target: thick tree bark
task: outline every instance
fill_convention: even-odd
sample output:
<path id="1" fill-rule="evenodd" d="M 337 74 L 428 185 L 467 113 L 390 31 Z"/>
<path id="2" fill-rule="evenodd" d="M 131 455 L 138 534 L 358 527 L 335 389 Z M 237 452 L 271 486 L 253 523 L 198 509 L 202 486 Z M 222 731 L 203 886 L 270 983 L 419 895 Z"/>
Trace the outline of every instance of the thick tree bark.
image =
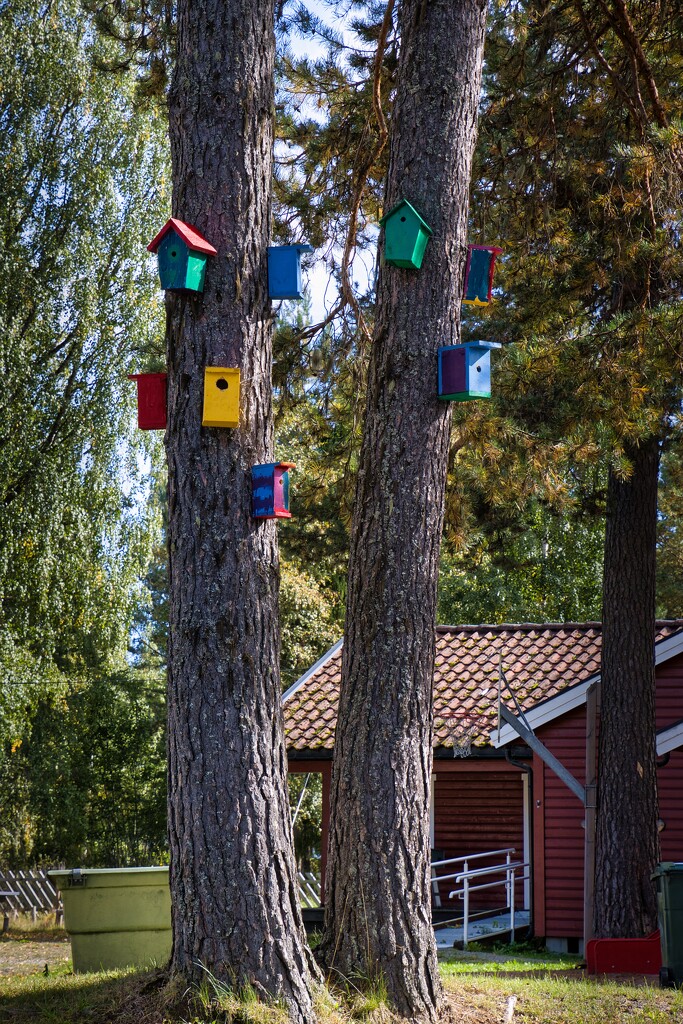
<path id="1" fill-rule="evenodd" d="M 432 758 L 432 683 L 437 580 L 449 442 L 450 408 L 437 399 L 437 348 L 458 342 L 472 152 L 475 141 L 485 23 L 484 0 L 404 0 L 399 9 L 401 45 L 385 211 L 406 197 L 434 230 L 420 272 L 381 267 L 365 425 L 354 511 L 341 690 L 333 769 L 325 931 L 319 958 L 334 976 L 383 978 L 393 1007 L 407 1017 L 433 1019 L 441 995 L 429 899 L 429 793 Z"/>
<path id="2" fill-rule="evenodd" d="M 639 937 L 652 931 L 657 925 L 656 897 L 650 878 L 659 857 L 657 781 L 656 777 L 654 640 L 657 497 L 659 446 L 655 437 L 626 449 L 634 469 L 631 477 L 625 481 L 609 475 L 604 571 L 600 733 L 599 740 L 594 934 L 603 937 Z"/>
<path id="3" fill-rule="evenodd" d="M 279 565 L 275 522 L 254 520 L 250 514 L 250 466 L 273 458 L 271 387 L 272 327 L 266 275 L 273 141 L 274 5 L 268 0 L 181 0 L 178 13 L 178 58 L 169 101 L 174 192 L 173 215 L 194 224 L 219 251 L 209 262 L 203 296 L 167 294 L 170 623 L 168 690 L 169 732 L 169 817 L 173 935 L 172 968 L 197 978 L 203 965 L 236 987 L 249 982 L 262 994 L 287 1000 L 293 1021 L 311 1021 L 310 975 L 298 896 L 286 784 L 286 760 L 280 702 L 278 600 Z M 240 367 L 242 376 L 240 424 L 237 430 L 201 427 L 204 367 Z"/>

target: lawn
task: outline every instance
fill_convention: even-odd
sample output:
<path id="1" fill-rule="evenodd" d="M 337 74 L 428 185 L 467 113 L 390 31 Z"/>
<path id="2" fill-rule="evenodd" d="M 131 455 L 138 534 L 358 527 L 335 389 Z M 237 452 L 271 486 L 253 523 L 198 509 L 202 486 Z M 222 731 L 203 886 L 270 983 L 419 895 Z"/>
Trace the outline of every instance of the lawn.
<path id="1" fill-rule="evenodd" d="M 41 935 L 38 942 L 15 935 L 0 940 L 0 1023 L 5 1024 L 222 1024 L 233 1021 L 243 1024 L 287 1024 L 282 1008 L 263 1006 L 248 993 L 241 993 L 239 998 L 207 980 L 201 991 L 188 992 L 183 984 L 168 982 L 162 971 L 123 971 L 73 976 L 68 957 L 69 946 L 58 938 Z M 586 979 L 577 958 L 558 957 L 515 948 L 507 952 L 445 951 L 439 955 L 446 997 L 443 1016 L 444 1024 L 501 1024 L 507 1019 L 517 1024 L 683 1024 L 683 991 L 660 990 L 655 979 L 605 980 Z M 321 992 L 317 1008 L 319 1024 L 347 1024 L 359 1020 L 391 1021 L 376 992 L 343 1000 Z"/>

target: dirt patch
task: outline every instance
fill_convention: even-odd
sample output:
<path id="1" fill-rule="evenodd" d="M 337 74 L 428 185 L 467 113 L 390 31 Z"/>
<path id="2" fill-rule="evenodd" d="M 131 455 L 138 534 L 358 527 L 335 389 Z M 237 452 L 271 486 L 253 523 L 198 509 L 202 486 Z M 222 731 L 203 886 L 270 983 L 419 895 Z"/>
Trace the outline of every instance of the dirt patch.
<path id="1" fill-rule="evenodd" d="M 0 977 L 35 974 L 45 970 L 47 964 L 48 971 L 68 963 L 71 958 L 71 948 L 69 940 L 67 938 L 54 941 L 39 941 L 5 939 L 0 942 Z"/>

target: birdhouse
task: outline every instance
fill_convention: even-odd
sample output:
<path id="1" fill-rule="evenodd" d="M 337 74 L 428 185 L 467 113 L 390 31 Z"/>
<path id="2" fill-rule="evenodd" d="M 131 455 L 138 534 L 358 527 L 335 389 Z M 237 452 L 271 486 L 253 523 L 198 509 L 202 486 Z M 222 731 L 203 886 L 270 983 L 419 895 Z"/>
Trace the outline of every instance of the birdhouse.
<path id="1" fill-rule="evenodd" d="M 138 428 L 144 430 L 165 429 L 167 424 L 167 373 L 149 373 L 128 375 L 129 379 L 137 381 L 138 415 Z"/>
<path id="2" fill-rule="evenodd" d="M 295 463 L 281 462 L 276 464 L 261 464 L 252 467 L 252 515 L 256 518 L 291 518 L 289 507 L 289 470 L 295 468 Z"/>
<path id="3" fill-rule="evenodd" d="M 491 301 L 496 256 L 502 253 L 503 249 L 493 246 L 486 246 L 468 245 L 468 253 L 465 272 L 465 279 L 463 303 L 478 306 L 488 305 Z"/>
<path id="4" fill-rule="evenodd" d="M 204 392 L 202 426 L 236 428 L 239 423 L 240 369 L 234 368 L 206 367 L 204 377 Z"/>
<path id="5" fill-rule="evenodd" d="M 380 219 L 380 224 L 384 225 L 385 237 L 384 259 L 386 263 L 403 268 L 420 270 L 427 242 L 433 231 L 407 200 L 403 200 Z"/>
<path id="6" fill-rule="evenodd" d="M 284 246 L 272 246 L 268 248 L 268 291 L 270 299 L 303 299 L 303 292 L 301 268 L 301 254 L 305 252 L 314 252 L 313 247 L 306 244 L 296 244 Z"/>
<path id="7" fill-rule="evenodd" d="M 161 230 L 149 244 L 146 249 L 157 254 L 159 274 L 161 286 L 164 290 L 185 291 L 199 293 L 203 292 L 207 257 L 217 255 L 217 251 L 194 227 L 175 218 L 170 218 Z"/>
<path id="8" fill-rule="evenodd" d="M 491 349 L 501 347 L 499 343 L 476 341 L 460 345 L 438 348 L 438 399 L 457 401 L 491 397 Z"/>

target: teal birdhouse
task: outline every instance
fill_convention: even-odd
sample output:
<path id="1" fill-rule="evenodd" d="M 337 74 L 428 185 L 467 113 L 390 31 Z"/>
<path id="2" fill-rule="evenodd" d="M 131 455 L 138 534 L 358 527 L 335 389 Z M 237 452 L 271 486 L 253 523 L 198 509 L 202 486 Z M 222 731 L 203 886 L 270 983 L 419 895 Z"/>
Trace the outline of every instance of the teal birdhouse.
<path id="1" fill-rule="evenodd" d="M 380 219 L 380 224 L 384 225 L 385 237 L 384 259 L 387 264 L 407 269 L 419 270 L 422 264 L 425 249 L 432 232 L 430 227 L 407 200 L 403 200 Z"/>
<path id="2" fill-rule="evenodd" d="M 175 218 L 170 218 L 161 230 L 149 244 L 146 249 L 157 254 L 161 286 L 164 290 L 185 291 L 199 293 L 203 292 L 207 259 L 209 255 L 213 256 L 217 255 L 217 251 L 194 227 Z"/>
<path id="3" fill-rule="evenodd" d="M 438 349 L 438 397 L 443 400 L 458 401 L 465 401 L 473 399 L 487 399 L 491 397 L 491 349 L 501 347 L 500 343 L 480 341 L 476 341 L 460 345 L 443 347 Z"/>

